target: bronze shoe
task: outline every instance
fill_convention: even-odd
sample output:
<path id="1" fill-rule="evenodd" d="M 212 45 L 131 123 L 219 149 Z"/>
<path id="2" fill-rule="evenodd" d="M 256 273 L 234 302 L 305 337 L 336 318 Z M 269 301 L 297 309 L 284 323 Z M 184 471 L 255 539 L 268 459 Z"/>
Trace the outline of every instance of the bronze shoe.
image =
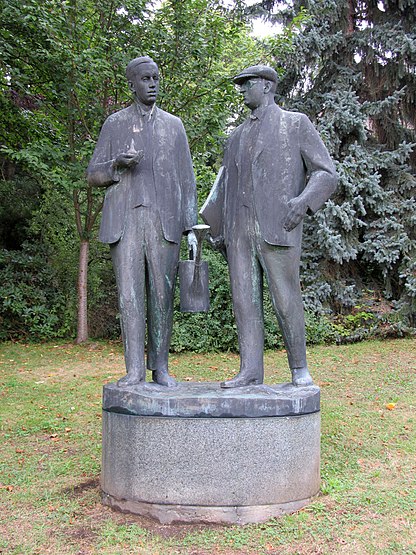
<path id="1" fill-rule="evenodd" d="M 230 380 L 225 381 L 220 383 L 220 388 L 232 388 L 243 387 L 253 385 L 258 385 L 264 383 L 259 378 L 251 374 L 240 373 Z"/>
<path id="2" fill-rule="evenodd" d="M 313 385 L 313 381 L 311 376 L 307 367 L 302 367 L 304 368 L 295 368 L 291 370 L 292 372 L 292 384 L 295 386 L 308 386 Z"/>
<path id="3" fill-rule="evenodd" d="M 119 380 L 118 380 L 117 384 L 119 387 L 123 387 L 137 385 L 145 381 L 145 377 L 142 372 L 133 370 L 130 370 L 126 375 Z"/>
<path id="4" fill-rule="evenodd" d="M 178 385 L 176 381 L 173 377 L 169 375 L 167 370 L 155 370 L 153 371 L 152 372 L 152 376 L 153 382 L 154 382 L 160 385 L 168 387 L 175 387 Z"/>

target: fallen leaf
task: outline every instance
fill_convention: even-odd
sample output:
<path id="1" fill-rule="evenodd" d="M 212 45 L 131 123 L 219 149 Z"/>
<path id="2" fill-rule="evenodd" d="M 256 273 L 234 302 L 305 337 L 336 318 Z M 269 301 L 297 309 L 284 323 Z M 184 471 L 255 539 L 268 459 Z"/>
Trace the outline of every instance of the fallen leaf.
<path id="1" fill-rule="evenodd" d="M 12 492 L 14 488 L 14 486 L 12 485 L 8 485 L 6 486 L 0 485 L 0 489 L 5 489 L 7 491 Z"/>

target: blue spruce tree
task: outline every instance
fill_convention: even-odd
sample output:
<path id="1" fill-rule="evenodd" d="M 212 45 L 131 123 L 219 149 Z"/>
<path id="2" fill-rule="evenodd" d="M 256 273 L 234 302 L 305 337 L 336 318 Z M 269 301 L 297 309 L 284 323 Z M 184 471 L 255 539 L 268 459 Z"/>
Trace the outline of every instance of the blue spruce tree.
<path id="1" fill-rule="evenodd" d="M 336 313 L 346 313 L 358 305 L 372 306 L 375 312 L 387 312 L 396 332 L 416 325 L 416 246 L 415 241 L 416 205 L 414 197 L 416 178 L 415 98 L 416 94 L 416 1 L 362 0 L 312 0 L 289 2 L 262 2 L 257 7 L 270 17 L 288 23 L 302 10 L 307 9 L 310 18 L 295 39 L 293 50 L 283 61 L 275 51 L 276 65 L 284 67 L 284 75 L 280 84 L 278 103 L 286 108 L 304 112 L 314 121 L 337 163 L 340 181 L 337 192 L 317 215 L 305 221 L 305 238 L 302 280 L 307 308 L 320 313 L 329 307 Z"/>

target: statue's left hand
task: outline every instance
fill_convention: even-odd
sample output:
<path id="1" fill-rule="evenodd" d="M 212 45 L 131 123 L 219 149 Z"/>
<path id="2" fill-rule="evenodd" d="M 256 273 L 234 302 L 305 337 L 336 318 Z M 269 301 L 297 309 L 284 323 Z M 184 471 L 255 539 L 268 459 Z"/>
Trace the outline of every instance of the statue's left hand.
<path id="1" fill-rule="evenodd" d="M 114 168 L 122 170 L 131 168 L 135 166 L 140 163 L 140 162 L 144 156 L 144 152 L 140 150 L 141 151 L 135 151 L 131 150 L 124 153 L 119 154 L 115 159 L 113 163 Z"/>
<path id="2" fill-rule="evenodd" d="M 285 222 L 283 224 L 284 229 L 287 231 L 292 231 L 303 219 L 307 211 L 308 207 L 305 201 L 299 197 L 291 199 L 288 203 L 289 209 Z"/>
<path id="3" fill-rule="evenodd" d="M 192 254 L 192 259 L 195 260 L 197 251 L 197 239 L 195 234 L 193 230 L 192 230 L 187 233 L 188 250 L 193 253 Z"/>

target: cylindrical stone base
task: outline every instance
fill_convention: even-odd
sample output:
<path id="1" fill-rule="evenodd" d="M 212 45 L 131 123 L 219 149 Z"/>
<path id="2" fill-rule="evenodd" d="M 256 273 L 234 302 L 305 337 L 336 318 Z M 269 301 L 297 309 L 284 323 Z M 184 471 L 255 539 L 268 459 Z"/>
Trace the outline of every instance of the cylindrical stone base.
<path id="1" fill-rule="evenodd" d="M 261 521 L 300 509 L 320 490 L 320 412 L 295 416 L 248 418 L 198 418 L 139 416 L 103 411 L 103 455 L 101 484 L 104 503 L 114 508 L 156 518 L 162 523 L 183 522 L 217 522 L 239 524 Z"/>

